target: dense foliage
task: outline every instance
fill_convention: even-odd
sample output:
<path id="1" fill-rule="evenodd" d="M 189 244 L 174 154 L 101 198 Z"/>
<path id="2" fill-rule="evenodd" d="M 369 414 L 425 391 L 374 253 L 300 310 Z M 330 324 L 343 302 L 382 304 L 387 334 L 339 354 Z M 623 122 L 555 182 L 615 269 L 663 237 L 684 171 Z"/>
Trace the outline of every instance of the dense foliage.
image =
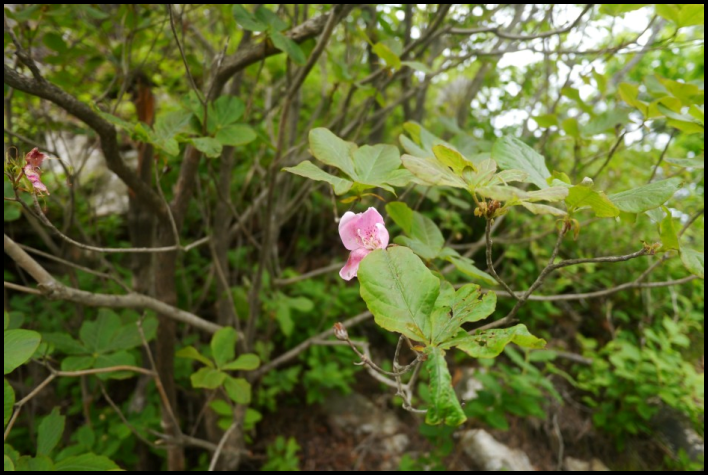
<path id="1" fill-rule="evenodd" d="M 451 469 L 456 435 L 472 427 L 520 433 L 541 422 L 560 468 L 565 452 L 601 457 L 629 446 L 651 455 L 604 460 L 615 468 L 697 468 L 701 459 L 660 435 L 667 416 L 703 437 L 703 292 L 704 100 L 703 5 L 485 5 L 328 5 L 14 4 L 5 6 L 5 262 L 4 383 L 5 470 L 218 469 L 298 470 L 306 461 L 301 453 L 313 434 L 289 416 L 318 418 L 329 401 L 355 391 L 381 401 L 420 434 L 421 451 L 399 454 L 400 469 Z M 316 460 L 319 446 L 306 465 L 316 469 L 344 468 Z M 591 438 L 606 448 L 600 453 L 580 449 Z M 462 389 L 472 378 L 478 386 L 472 398 Z"/>

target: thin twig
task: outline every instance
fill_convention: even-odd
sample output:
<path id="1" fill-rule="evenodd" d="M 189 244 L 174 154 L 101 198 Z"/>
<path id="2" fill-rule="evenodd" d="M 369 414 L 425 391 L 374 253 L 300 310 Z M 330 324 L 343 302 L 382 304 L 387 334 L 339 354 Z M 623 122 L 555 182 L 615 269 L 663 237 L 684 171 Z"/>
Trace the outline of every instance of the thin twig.
<path id="1" fill-rule="evenodd" d="M 491 234 L 492 220 L 488 219 L 486 222 L 485 236 L 486 242 L 486 256 L 488 269 L 490 273 L 498 283 L 504 287 L 510 295 L 514 296 L 516 295 L 512 289 L 505 283 L 497 273 L 494 267 L 492 256 L 492 244 Z"/>
<path id="2" fill-rule="evenodd" d="M 20 202 L 24 207 L 63 240 L 75 246 L 88 251 L 110 254 L 133 253 L 159 253 L 179 251 L 188 252 L 210 241 L 209 235 L 186 246 L 176 245 L 162 247 L 144 248 L 112 248 L 98 247 L 82 243 L 75 240 L 66 235 L 56 228 L 43 212 L 35 194 L 33 195 L 34 201 L 34 212 L 24 203 Z"/>
<path id="3" fill-rule="evenodd" d="M 4 288 L 10 289 L 29 294 L 38 295 L 42 295 L 42 292 L 36 289 L 35 289 L 4 281 Z"/>
<path id="4" fill-rule="evenodd" d="M 238 428 L 239 424 L 238 422 L 234 421 L 224 434 L 221 439 L 212 458 L 208 471 L 214 471 L 221 453 L 228 439 L 234 431 Z"/>

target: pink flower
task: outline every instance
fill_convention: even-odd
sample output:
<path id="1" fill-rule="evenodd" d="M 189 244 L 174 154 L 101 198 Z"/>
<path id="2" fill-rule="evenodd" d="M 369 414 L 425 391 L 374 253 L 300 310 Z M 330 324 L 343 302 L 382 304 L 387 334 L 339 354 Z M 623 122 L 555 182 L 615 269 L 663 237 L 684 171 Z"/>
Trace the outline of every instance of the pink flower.
<path id="1" fill-rule="evenodd" d="M 346 212 L 342 217 L 339 224 L 339 233 L 345 247 L 351 252 L 347 262 L 340 271 L 340 275 L 343 279 L 348 281 L 357 275 L 358 268 L 362 259 L 372 251 L 378 249 L 386 249 L 389 241 L 389 234 L 385 227 L 383 218 L 374 207 L 370 207 L 367 211 L 360 213 Z"/>
<path id="2" fill-rule="evenodd" d="M 39 148 L 35 148 L 26 154 L 25 158 L 26 164 L 23 168 L 24 174 L 32 184 L 34 189 L 41 193 L 49 194 L 47 187 L 42 183 L 39 172 L 39 169 L 43 162 L 48 156 L 37 149 Z"/>
<path id="3" fill-rule="evenodd" d="M 40 151 L 36 147 L 26 154 L 25 159 L 27 165 L 30 165 L 35 168 L 40 168 L 44 160 L 48 158 L 48 156 Z"/>

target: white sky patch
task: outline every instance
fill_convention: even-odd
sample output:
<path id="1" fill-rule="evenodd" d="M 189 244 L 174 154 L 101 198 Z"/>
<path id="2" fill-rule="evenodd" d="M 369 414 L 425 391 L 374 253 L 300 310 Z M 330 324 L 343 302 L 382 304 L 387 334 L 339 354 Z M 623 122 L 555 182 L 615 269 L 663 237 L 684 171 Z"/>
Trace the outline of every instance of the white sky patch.
<path id="1" fill-rule="evenodd" d="M 522 68 L 543 60 L 543 54 L 527 50 L 504 54 L 499 61 L 497 67 L 500 68 L 505 68 L 512 66 Z"/>
<path id="2" fill-rule="evenodd" d="M 528 112 L 518 109 L 510 109 L 512 110 L 505 111 L 497 115 L 491 119 L 493 127 L 497 130 L 499 130 L 505 127 L 522 125 L 527 120 L 529 116 Z"/>

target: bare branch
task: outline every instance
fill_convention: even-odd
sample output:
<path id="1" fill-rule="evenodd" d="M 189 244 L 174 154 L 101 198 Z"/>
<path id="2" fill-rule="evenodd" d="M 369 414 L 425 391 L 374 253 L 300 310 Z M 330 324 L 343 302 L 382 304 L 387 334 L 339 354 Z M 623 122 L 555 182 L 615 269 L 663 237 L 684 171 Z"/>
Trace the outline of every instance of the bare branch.
<path id="1" fill-rule="evenodd" d="M 65 286 L 52 277 L 49 273 L 5 234 L 4 239 L 5 253 L 14 260 L 16 264 L 29 273 L 39 284 L 39 291 L 47 298 L 54 300 L 64 300 L 92 307 L 148 309 L 164 315 L 174 320 L 185 323 L 208 333 L 214 333 L 222 327 L 198 316 L 167 304 L 159 300 L 140 294 L 117 295 L 93 293 Z"/>
<path id="2" fill-rule="evenodd" d="M 588 4 L 573 22 L 562 28 L 531 35 L 523 35 L 510 33 L 503 30 L 499 27 L 465 28 L 452 28 L 447 31 L 452 34 L 459 35 L 470 35 L 482 33 L 491 33 L 501 38 L 505 39 L 523 41 L 546 38 L 553 36 L 567 33 L 578 25 L 583 17 L 593 6 L 593 4 Z"/>

